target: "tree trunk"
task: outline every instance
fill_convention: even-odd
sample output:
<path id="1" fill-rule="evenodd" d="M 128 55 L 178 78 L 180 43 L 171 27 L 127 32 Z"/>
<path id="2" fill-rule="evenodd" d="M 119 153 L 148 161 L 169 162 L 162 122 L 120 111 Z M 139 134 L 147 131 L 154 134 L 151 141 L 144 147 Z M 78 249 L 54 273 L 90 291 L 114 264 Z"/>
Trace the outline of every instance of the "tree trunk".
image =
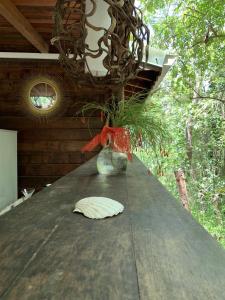
<path id="1" fill-rule="evenodd" d="M 190 168 L 189 166 L 189 168 L 190 174 L 193 179 L 195 179 L 195 172 L 193 164 L 193 144 L 192 139 L 193 119 L 192 114 L 190 111 L 190 114 L 187 119 L 186 122 L 185 132 L 186 138 L 186 152 Z M 198 76 L 196 73 L 196 80 L 195 85 L 193 89 L 193 93 L 192 102 L 193 104 L 197 104 L 199 102 L 198 95 L 202 88 L 203 76 L 199 74 Z"/>
<path id="2" fill-rule="evenodd" d="M 183 207 L 189 211 L 189 203 L 187 191 L 185 178 L 184 173 L 182 169 L 178 169 L 180 170 L 173 172 L 175 173 L 175 177 L 177 182 L 179 193 L 181 202 L 182 202 Z"/>
<path id="3" fill-rule="evenodd" d="M 190 164 L 190 168 L 192 168 L 192 119 L 193 118 L 189 117 L 186 122 L 186 151 L 188 159 Z"/>

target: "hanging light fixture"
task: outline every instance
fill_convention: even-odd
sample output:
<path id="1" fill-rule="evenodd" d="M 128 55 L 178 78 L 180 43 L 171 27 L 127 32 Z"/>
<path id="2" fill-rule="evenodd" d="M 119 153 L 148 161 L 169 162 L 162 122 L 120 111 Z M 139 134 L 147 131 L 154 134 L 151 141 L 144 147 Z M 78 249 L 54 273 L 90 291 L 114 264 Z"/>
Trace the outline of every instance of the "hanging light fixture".
<path id="1" fill-rule="evenodd" d="M 112 86 L 116 84 L 123 85 L 130 79 L 136 75 L 142 64 L 144 57 L 146 61 L 148 57 L 149 31 L 143 22 L 141 10 L 134 6 L 134 0 L 57 0 L 55 8 L 54 20 L 55 24 L 54 31 L 54 36 L 51 41 L 57 48 L 60 54 L 59 58 L 63 66 L 76 81 L 81 84 L 87 84 L 92 83 L 98 85 L 103 85 Z"/>

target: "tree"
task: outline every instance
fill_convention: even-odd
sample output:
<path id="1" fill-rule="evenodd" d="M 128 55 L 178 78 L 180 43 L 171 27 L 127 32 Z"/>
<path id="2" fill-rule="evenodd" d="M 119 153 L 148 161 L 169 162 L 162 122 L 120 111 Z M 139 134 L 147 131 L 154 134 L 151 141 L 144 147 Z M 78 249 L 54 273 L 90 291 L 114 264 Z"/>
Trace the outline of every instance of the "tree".
<path id="1" fill-rule="evenodd" d="M 225 70 L 224 64 L 225 50 L 224 1 L 220 0 L 180 0 L 174 1 L 168 0 L 142 1 L 142 4 L 146 20 L 151 26 L 153 30 L 152 39 L 152 45 L 162 49 L 168 49 L 177 53 L 177 61 L 159 92 L 153 96 L 154 100 L 160 102 L 164 109 L 172 137 L 171 142 L 167 145 L 168 157 L 163 156 L 159 153 L 151 166 L 157 175 L 159 166 L 164 170 L 162 180 L 177 197 L 176 184 L 172 173 L 180 168 L 185 171 L 189 193 L 191 210 L 194 216 L 225 245 L 225 239 L 220 238 L 225 234 L 225 176 L 225 84 L 224 80 Z M 148 163 L 148 156 L 153 156 L 150 150 L 148 154 L 141 153 Z"/>

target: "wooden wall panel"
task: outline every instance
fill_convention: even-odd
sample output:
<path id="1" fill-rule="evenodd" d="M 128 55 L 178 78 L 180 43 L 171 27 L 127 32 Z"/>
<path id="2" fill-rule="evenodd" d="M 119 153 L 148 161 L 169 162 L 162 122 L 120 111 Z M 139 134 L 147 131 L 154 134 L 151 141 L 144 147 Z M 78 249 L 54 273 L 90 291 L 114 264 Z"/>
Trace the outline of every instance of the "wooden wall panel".
<path id="1" fill-rule="evenodd" d="M 97 129 L 101 128 L 102 124 L 100 118 L 96 117 L 90 117 L 85 120 L 81 117 L 77 118 L 73 117 L 69 117 L 61 116 L 63 117 L 56 119 L 58 120 L 48 120 L 44 121 L 34 120 L 27 118 L 26 116 L 22 117 L 13 116 L 5 117 L 4 115 L 0 115 L 1 119 L 0 120 L 0 124 L 5 126 L 5 129 L 19 129 L 20 131 L 23 129 L 46 129 L 50 128 L 57 129 L 63 128 L 66 129 L 70 128 L 71 129 L 89 129 L 90 127 L 90 130 Z"/>
<path id="2" fill-rule="evenodd" d="M 29 129 L 22 129 L 19 133 L 19 138 L 21 142 L 32 141 L 40 140 L 45 141 L 67 141 L 82 140 L 86 140 L 90 139 L 90 136 L 95 135 L 97 134 L 99 130 L 97 129 L 87 129 L 79 128 L 79 130 L 75 130 L 72 128 L 58 128 L 57 131 L 57 136 L 56 134 L 56 130 L 52 128 L 45 129 L 41 128 L 37 129 L 39 130 Z"/>
<path id="3" fill-rule="evenodd" d="M 83 155 L 81 155 L 80 151 L 74 152 L 50 152 L 44 153 L 40 151 L 18 151 L 18 155 L 19 161 L 21 165 L 32 164 L 59 164 L 57 163 L 66 164 L 81 164 L 87 159 L 91 158 L 93 154 L 97 154 L 97 152 L 87 153 Z"/>
<path id="4" fill-rule="evenodd" d="M 10 61 L 2 60 L 0 63 L 0 128 L 5 129 L 18 130 L 18 176 L 19 192 L 24 188 L 34 188 L 38 190 L 42 188 L 47 184 L 51 183 L 76 168 L 96 154 L 99 149 L 94 152 L 88 153 L 84 155 L 80 152 L 81 147 L 87 143 L 90 139 L 100 131 L 103 125 L 98 114 L 84 118 L 75 114 L 80 108 L 82 102 L 95 101 L 102 101 L 109 97 L 109 92 L 102 90 L 95 90 L 94 95 L 92 87 L 80 88 L 73 85 L 57 62 L 35 61 Z M 28 117 L 25 113 L 23 108 L 21 92 L 24 84 L 29 78 L 39 74 L 49 76 L 59 81 L 63 92 L 65 103 L 69 103 L 67 108 L 64 114 L 54 119 L 42 120 Z"/>

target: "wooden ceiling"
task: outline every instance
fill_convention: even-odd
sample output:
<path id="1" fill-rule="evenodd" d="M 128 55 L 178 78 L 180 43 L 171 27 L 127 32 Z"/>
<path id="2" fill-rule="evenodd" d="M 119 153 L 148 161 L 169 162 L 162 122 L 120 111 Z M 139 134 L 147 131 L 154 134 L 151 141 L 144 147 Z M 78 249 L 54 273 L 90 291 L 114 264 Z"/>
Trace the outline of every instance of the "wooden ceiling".
<path id="1" fill-rule="evenodd" d="M 0 52 L 43 52 L 56 53 L 57 49 L 50 44 L 50 39 L 52 38 L 53 22 L 53 13 L 56 0 L 0 0 Z"/>
<path id="2" fill-rule="evenodd" d="M 53 25 L 53 16 L 56 0 L 0 0 L 0 52 L 23 52 L 40 53 L 38 52 L 47 53 L 57 53 L 57 49 L 51 45 L 50 41 L 52 37 Z M 135 79 L 129 81 L 129 82 L 125 88 L 125 96 L 129 96 L 138 92 L 145 92 L 150 91 L 161 72 L 161 68 L 156 66 L 149 65 L 148 69 L 141 71 Z M 73 17 L 78 20 L 81 16 L 77 15 Z"/>

